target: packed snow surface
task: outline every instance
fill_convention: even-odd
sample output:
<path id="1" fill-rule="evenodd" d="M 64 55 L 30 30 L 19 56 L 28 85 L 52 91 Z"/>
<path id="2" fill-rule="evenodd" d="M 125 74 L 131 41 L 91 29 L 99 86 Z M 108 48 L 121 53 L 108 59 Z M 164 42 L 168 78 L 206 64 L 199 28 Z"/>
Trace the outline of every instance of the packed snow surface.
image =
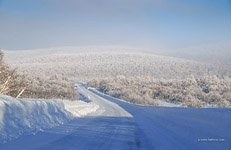
<path id="1" fill-rule="evenodd" d="M 15 99 L 11 97 L 7 96 L 0 96 L 0 142 L 2 143 L 18 137 L 24 134 L 28 134 L 35 133 L 42 130 L 63 124 L 71 120 L 75 117 L 80 117 L 96 111 L 98 109 L 98 105 L 92 103 L 88 103 L 81 101 L 56 100 L 39 100 L 19 99 Z"/>
<path id="2" fill-rule="evenodd" d="M 95 103 L 87 103 L 83 101 L 72 101 L 67 100 L 63 101 L 65 109 L 66 110 L 76 117 L 81 117 L 94 113 L 99 109 L 99 105 L 98 105 Z"/>

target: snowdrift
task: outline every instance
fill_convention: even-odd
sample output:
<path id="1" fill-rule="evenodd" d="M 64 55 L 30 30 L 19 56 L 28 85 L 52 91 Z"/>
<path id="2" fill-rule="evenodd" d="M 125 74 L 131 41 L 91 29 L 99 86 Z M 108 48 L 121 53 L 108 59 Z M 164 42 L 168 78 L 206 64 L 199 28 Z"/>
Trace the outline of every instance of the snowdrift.
<path id="1" fill-rule="evenodd" d="M 47 128 L 51 128 L 67 122 L 75 117 L 80 117 L 86 115 L 95 111 L 98 109 L 98 105 L 90 103 L 86 103 L 81 101 L 55 100 L 32 100 L 24 99 L 20 100 L 7 96 L 0 96 L 0 143 L 3 143 L 19 137 L 20 135 L 27 134 L 32 134 Z"/>

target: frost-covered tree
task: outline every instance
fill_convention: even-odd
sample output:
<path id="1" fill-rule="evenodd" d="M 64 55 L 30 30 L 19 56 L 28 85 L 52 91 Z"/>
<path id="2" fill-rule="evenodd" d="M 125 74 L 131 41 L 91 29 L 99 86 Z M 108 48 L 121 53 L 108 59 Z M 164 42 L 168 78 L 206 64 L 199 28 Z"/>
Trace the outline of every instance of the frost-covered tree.
<path id="1" fill-rule="evenodd" d="M 3 57 L 4 55 L 2 51 L 0 51 L 0 94 L 9 95 L 16 97 L 18 97 L 22 94 L 26 87 L 26 85 L 24 81 L 23 80 L 23 76 L 21 76 L 17 74 L 15 69 L 11 69 L 3 60 Z"/>
<path id="2" fill-rule="evenodd" d="M 109 78 L 102 81 L 98 81 L 94 80 L 92 83 L 90 80 L 89 84 L 99 88 L 106 93 L 116 97 L 121 98 L 134 103 L 149 104 L 158 105 L 158 100 L 167 100 L 173 103 L 180 103 L 185 106 L 192 107 L 205 107 L 210 106 L 227 107 L 231 107 L 231 78 L 228 77 L 224 78 L 219 78 L 216 76 L 208 76 L 197 78 L 191 76 L 190 78 L 173 80 L 157 80 L 154 78 L 148 77 L 140 78 L 132 78 L 134 77 L 126 78 Z"/>

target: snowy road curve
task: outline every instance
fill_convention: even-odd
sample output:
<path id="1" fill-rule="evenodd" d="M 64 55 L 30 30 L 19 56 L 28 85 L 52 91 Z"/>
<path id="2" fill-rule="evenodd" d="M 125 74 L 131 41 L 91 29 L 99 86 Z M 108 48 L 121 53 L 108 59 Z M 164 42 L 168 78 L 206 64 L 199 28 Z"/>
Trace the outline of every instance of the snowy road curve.
<path id="1" fill-rule="evenodd" d="M 195 150 L 199 149 L 208 150 L 215 150 L 219 149 L 226 150 L 231 150 L 231 132 L 230 128 L 231 120 L 231 109 L 208 109 L 174 108 L 158 107 L 134 105 L 116 99 L 92 89 L 88 89 L 80 85 L 78 87 L 78 91 L 90 99 L 93 103 L 97 103 L 100 107 L 100 109 L 86 117 L 76 119 L 66 124 L 40 132 L 34 135 L 27 135 L 8 143 L 0 145 L 0 150 L 72 150 L 113 149 L 117 150 L 126 149 L 145 149 L 152 150 L 156 149 L 161 150 Z"/>

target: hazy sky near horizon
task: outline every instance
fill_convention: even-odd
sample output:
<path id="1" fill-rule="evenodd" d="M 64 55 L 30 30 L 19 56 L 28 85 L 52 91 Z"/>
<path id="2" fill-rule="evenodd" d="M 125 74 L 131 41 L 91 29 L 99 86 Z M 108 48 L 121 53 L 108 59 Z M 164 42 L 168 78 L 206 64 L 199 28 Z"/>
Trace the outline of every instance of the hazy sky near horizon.
<path id="1" fill-rule="evenodd" d="M 231 42 L 231 0 L 0 0 L 0 48 L 7 49 L 30 49 L 51 47 L 68 46 L 110 45 L 149 47 L 168 49 L 184 48 L 217 43 L 227 43 Z"/>

